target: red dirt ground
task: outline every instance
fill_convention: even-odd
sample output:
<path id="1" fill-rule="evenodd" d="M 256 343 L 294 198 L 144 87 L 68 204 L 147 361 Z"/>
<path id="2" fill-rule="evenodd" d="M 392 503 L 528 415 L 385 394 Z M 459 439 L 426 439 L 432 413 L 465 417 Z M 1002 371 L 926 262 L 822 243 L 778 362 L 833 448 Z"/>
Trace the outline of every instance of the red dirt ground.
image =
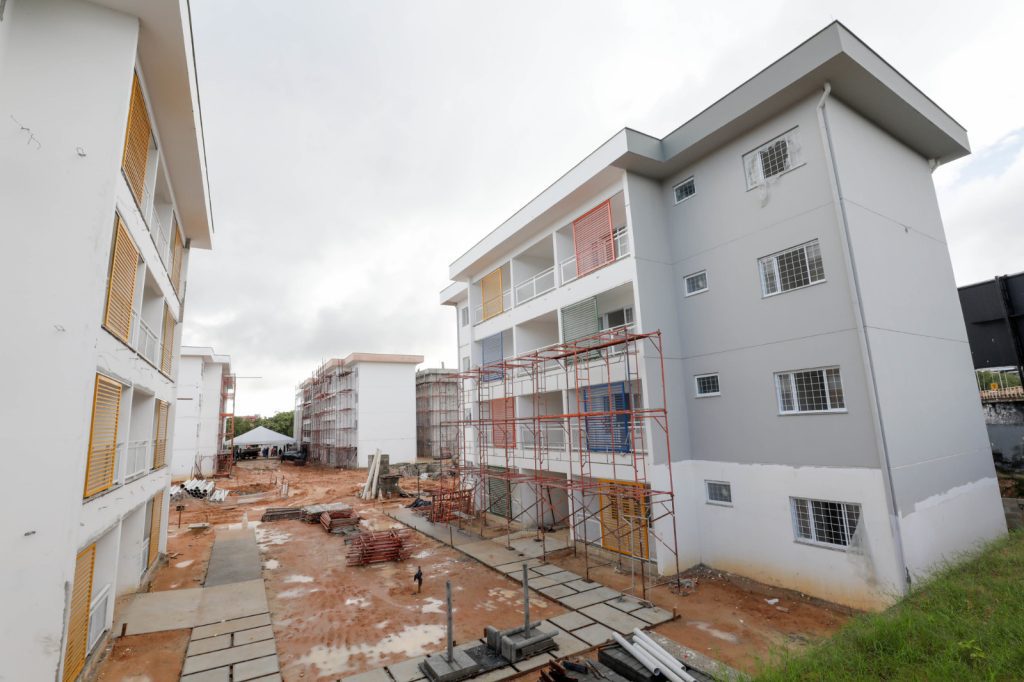
<path id="1" fill-rule="evenodd" d="M 185 629 L 122 637 L 115 640 L 100 668 L 96 677 L 97 682 L 178 682 L 191 630 Z"/>

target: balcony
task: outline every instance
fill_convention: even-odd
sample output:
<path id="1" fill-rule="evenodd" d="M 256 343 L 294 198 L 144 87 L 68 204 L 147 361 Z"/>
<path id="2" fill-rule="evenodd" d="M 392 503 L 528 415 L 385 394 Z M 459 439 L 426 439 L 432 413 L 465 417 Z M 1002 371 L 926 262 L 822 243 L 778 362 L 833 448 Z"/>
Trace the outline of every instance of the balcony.
<path id="1" fill-rule="evenodd" d="M 159 368 L 161 345 L 158 336 L 142 318 L 140 312 L 133 310 L 130 343 L 129 345 L 154 366 Z"/>
<path id="2" fill-rule="evenodd" d="M 129 441 L 124 448 L 124 464 L 123 481 L 126 483 L 148 472 L 152 461 L 153 447 L 151 441 L 147 440 L 137 440 L 135 441 Z"/>
<path id="3" fill-rule="evenodd" d="M 555 272 L 553 266 L 531 277 L 523 283 L 515 287 L 515 304 L 519 305 L 555 288 Z"/>

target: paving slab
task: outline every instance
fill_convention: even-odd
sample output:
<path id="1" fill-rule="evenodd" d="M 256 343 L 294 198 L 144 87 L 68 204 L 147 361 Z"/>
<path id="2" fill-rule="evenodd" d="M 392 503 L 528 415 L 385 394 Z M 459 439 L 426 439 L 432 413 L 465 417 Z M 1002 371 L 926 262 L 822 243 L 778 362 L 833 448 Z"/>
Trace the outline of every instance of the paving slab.
<path id="1" fill-rule="evenodd" d="M 180 679 L 181 682 L 231 682 L 230 677 L 230 667 L 223 667 L 197 673 L 183 676 Z"/>
<path id="2" fill-rule="evenodd" d="M 249 682 L 283 682 L 283 678 L 281 677 L 280 673 L 276 673 L 254 679 Z"/>
<path id="3" fill-rule="evenodd" d="M 556 565 L 552 564 L 541 564 L 531 569 L 536 573 L 540 575 L 547 575 L 560 572 L 564 569 Z"/>
<path id="4" fill-rule="evenodd" d="M 343 682 L 392 682 L 390 675 L 385 668 L 379 668 L 343 678 Z"/>
<path id="5" fill-rule="evenodd" d="M 264 613 L 237 619 L 227 620 L 221 622 L 197 627 L 193 629 L 191 639 L 195 640 L 207 637 L 211 637 L 258 627 L 270 625 L 271 621 L 269 613 Z"/>
<path id="6" fill-rule="evenodd" d="M 672 613 L 664 609 L 657 607 L 647 607 L 633 611 L 631 615 L 643 620 L 650 625 L 654 625 L 666 622 L 672 619 Z"/>
<path id="7" fill-rule="evenodd" d="M 602 644 L 608 641 L 612 640 L 612 630 L 599 623 L 596 623 L 589 626 L 573 631 L 572 634 L 592 646 Z"/>
<path id="8" fill-rule="evenodd" d="M 519 672 L 513 666 L 505 666 L 472 678 L 472 682 L 499 682 L 519 674 Z"/>
<path id="9" fill-rule="evenodd" d="M 195 625 L 205 625 L 269 612 L 263 580 L 260 579 L 221 585 L 203 589 L 199 611 Z"/>
<path id="10" fill-rule="evenodd" d="M 459 546 L 459 550 L 489 566 L 492 566 L 511 563 L 516 561 L 521 558 L 516 552 L 508 550 L 494 542 L 486 540 L 470 543 Z M 514 572 L 509 577 L 514 577 Z"/>
<path id="11" fill-rule="evenodd" d="M 529 586 L 534 589 L 539 590 L 552 587 L 559 584 L 546 576 L 531 576 L 529 580 Z M 514 574 L 509 577 L 516 577 L 520 583 L 521 581 L 521 576 L 515 576 Z"/>
<path id="12" fill-rule="evenodd" d="M 545 665 L 555 659 L 548 653 L 543 653 L 517 662 L 511 665 L 518 671 L 521 672 L 535 669 Z"/>
<path id="13" fill-rule="evenodd" d="M 559 658 L 570 656 L 590 647 L 590 645 L 578 638 L 559 628 L 549 621 L 542 621 L 540 628 L 549 632 L 553 631 L 557 633 L 553 639 L 558 647 L 556 651 L 551 653 Z"/>
<path id="14" fill-rule="evenodd" d="M 189 588 L 177 590 L 170 590 L 138 594 L 124 607 L 119 615 L 114 631 L 120 633 L 122 624 L 127 625 L 126 634 L 131 635 L 189 628 L 198 624 L 198 615 L 203 594 L 203 588 Z"/>
<path id="15" fill-rule="evenodd" d="M 395 682 L 413 682 L 425 678 L 425 675 L 419 667 L 419 663 L 426 659 L 424 655 L 419 657 L 408 659 L 399 663 L 393 664 L 386 667 L 388 671 Z"/>
<path id="16" fill-rule="evenodd" d="M 189 674 L 277 654 L 274 640 L 269 640 L 212 652 L 186 658 L 183 667 L 182 674 Z"/>
<path id="17" fill-rule="evenodd" d="M 186 656 L 192 656 L 201 654 L 230 647 L 232 644 L 232 638 L 230 634 L 225 634 L 220 636 L 190 641 L 187 649 Z"/>
<path id="18" fill-rule="evenodd" d="M 571 582 L 580 579 L 580 576 L 569 571 L 558 571 L 560 572 L 549 574 L 543 577 L 546 580 L 551 580 L 553 584 L 562 584 Z"/>
<path id="19" fill-rule="evenodd" d="M 548 587 L 538 589 L 541 593 L 548 597 L 556 600 L 569 595 L 577 593 L 565 584 L 559 584 Z"/>
<path id="20" fill-rule="evenodd" d="M 232 669 L 232 682 L 245 682 L 274 673 L 279 672 L 279 663 L 277 655 L 273 655 L 246 661 L 235 664 Z"/>
<path id="21" fill-rule="evenodd" d="M 620 593 L 607 587 L 602 586 L 582 593 L 571 595 L 559 600 L 565 606 L 572 609 L 579 610 L 585 607 L 618 597 Z"/>
<path id="22" fill-rule="evenodd" d="M 645 628 L 647 623 L 631 615 L 623 612 L 604 603 L 599 603 L 580 609 L 580 611 L 597 622 L 615 630 L 622 634 L 628 634 L 635 628 Z"/>
<path id="23" fill-rule="evenodd" d="M 602 586 L 601 583 L 594 581 L 588 581 L 584 579 L 580 579 L 565 583 L 567 585 L 577 592 L 583 592 L 588 590 L 597 588 Z"/>
<path id="24" fill-rule="evenodd" d="M 573 631 L 590 625 L 594 623 L 592 619 L 581 613 L 574 611 L 550 618 L 550 622 L 560 629 L 567 631 Z"/>
<path id="25" fill-rule="evenodd" d="M 260 579 L 262 575 L 262 565 L 254 529 L 217 529 L 203 586 L 208 587 Z"/>
<path id="26" fill-rule="evenodd" d="M 647 631 L 648 635 L 671 655 L 683 662 L 693 672 L 694 668 L 708 678 L 725 682 L 738 682 L 748 678 L 744 675 L 730 667 L 697 651 L 684 646 L 654 631 Z"/>
<path id="27" fill-rule="evenodd" d="M 233 633 L 233 646 L 239 646 L 255 642 L 274 638 L 273 627 L 268 625 L 247 630 L 240 631 Z"/>
<path id="28" fill-rule="evenodd" d="M 491 567 L 503 573 L 510 574 L 517 573 L 521 575 L 522 565 L 524 562 L 534 572 L 538 566 L 547 566 L 537 559 L 530 559 L 528 560 L 516 561 L 506 564 Z"/>
<path id="29" fill-rule="evenodd" d="M 624 612 L 629 613 L 645 607 L 647 603 L 635 597 L 624 595 L 622 597 L 606 601 L 610 605 Z"/>

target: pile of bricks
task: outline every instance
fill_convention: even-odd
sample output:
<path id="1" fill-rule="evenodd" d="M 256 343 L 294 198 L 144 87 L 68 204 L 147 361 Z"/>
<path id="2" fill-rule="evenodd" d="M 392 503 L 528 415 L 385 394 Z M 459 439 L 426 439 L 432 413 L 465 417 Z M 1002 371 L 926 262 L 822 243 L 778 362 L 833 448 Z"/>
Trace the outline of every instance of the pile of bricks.
<path id="1" fill-rule="evenodd" d="M 391 561 L 401 561 L 409 558 L 411 554 L 410 536 L 407 530 L 398 530 L 376 531 L 364 532 L 354 536 L 348 541 L 348 548 L 346 556 L 346 565 L 354 566 Z"/>

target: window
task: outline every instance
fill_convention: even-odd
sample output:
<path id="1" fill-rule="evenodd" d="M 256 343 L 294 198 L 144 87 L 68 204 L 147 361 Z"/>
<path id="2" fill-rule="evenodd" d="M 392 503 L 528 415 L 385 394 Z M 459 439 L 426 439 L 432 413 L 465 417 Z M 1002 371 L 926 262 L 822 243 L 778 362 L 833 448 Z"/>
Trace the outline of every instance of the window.
<path id="1" fill-rule="evenodd" d="M 696 375 L 695 380 L 696 396 L 701 397 L 720 396 L 719 374 L 715 373 L 714 374 Z"/>
<path id="2" fill-rule="evenodd" d="M 690 296 L 708 290 L 708 281 L 706 271 L 702 271 L 685 277 L 685 296 Z"/>
<path id="3" fill-rule="evenodd" d="M 839 367 L 818 369 L 779 373 L 775 375 L 779 408 L 780 413 L 818 412 L 846 411 Z"/>
<path id="4" fill-rule="evenodd" d="M 691 176 L 673 188 L 675 203 L 678 204 L 693 196 L 695 193 L 695 182 L 693 177 Z"/>
<path id="5" fill-rule="evenodd" d="M 805 244 L 761 258 L 758 262 L 762 286 L 763 297 L 770 296 L 819 283 L 825 280 L 825 276 L 819 243 L 815 240 Z"/>
<path id="6" fill-rule="evenodd" d="M 633 322 L 633 309 L 630 305 L 621 309 L 610 311 L 602 315 L 602 329 L 610 329 L 634 323 Z"/>
<path id="7" fill-rule="evenodd" d="M 469 310 L 468 306 L 460 308 L 461 326 L 467 326 L 469 323 Z"/>
<path id="8" fill-rule="evenodd" d="M 764 185 L 768 179 L 782 174 L 803 164 L 799 157 L 799 147 L 796 127 L 760 147 L 744 155 L 743 160 L 748 190 Z"/>
<path id="9" fill-rule="evenodd" d="M 115 228 L 108 280 L 106 303 L 103 324 L 106 329 L 126 343 L 131 340 L 132 319 L 134 312 L 135 288 L 139 257 L 139 252 L 120 216 L 115 215 Z"/>
<path id="10" fill-rule="evenodd" d="M 713 504 L 732 505 L 731 486 L 728 482 L 705 480 L 707 498 L 707 502 Z"/>
<path id="11" fill-rule="evenodd" d="M 857 527 L 861 513 L 861 508 L 858 504 L 795 498 L 791 498 L 794 533 L 797 540 L 837 547 L 845 547 L 850 544 Z"/>
<path id="12" fill-rule="evenodd" d="M 470 369 L 470 358 L 467 356 L 462 358 L 462 370 L 465 371 L 469 371 Z"/>

